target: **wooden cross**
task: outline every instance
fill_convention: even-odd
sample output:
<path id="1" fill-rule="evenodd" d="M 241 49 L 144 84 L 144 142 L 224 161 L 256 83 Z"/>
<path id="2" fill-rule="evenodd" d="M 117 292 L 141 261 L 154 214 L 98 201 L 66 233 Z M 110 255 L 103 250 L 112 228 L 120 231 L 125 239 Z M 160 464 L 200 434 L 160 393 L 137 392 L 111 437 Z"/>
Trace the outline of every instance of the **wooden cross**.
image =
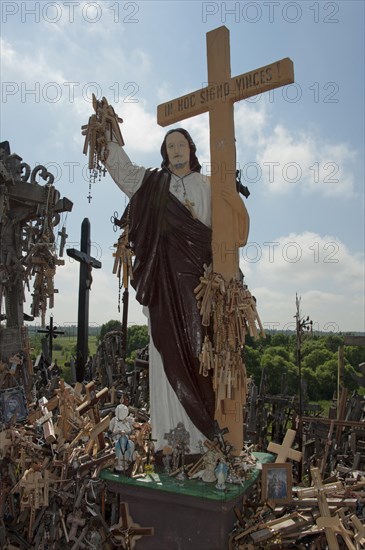
<path id="1" fill-rule="evenodd" d="M 310 469 L 313 482 L 313 486 L 316 488 L 318 497 L 318 506 L 321 514 L 321 518 L 327 518 L 322 520 L 325 522 L 331 519 L 331 515 L 327 501 L 325 492 L 323 490 L 323 485 L 321 477 L 319 468 L 312 468 Z M 332 526 L 327 523 L 323 525 L 330 550 L 339 550 L 338 542 L 334 531 Z"/>
<path id="2" fill-rule="evenodd" d="M 210 137 L 211 184 L 212 188 L 213 270 L 223 275 L 226 280 L 238 277 L 238 247 L 246 243 L 239 242 L 232 226 L 232 209 L 221 197 L 221 189 L 236 190 L 236 161 L 234 119 L 234 102 L 289 84 L 294 82 L 293 64 L 289 57 L 235 77 L 231 77 L 229 31 L 224 25 L 207 33 L 208 86 L 160 105 L 157 109 L 157 120 L 159 125 L 166 126 L 209 111 Z"/>
<path id="3" fill-rule="evenodd" d="M 120 502 L 120 517 L 118 523 L 109 528 L 112 535 L 112 540 L 116 542 L 116 545 L 120 546 L 120 541 L 126 550 L 132 550 L 135 548 L 136 540 L 140 539 L 143 536 L 154 536 L 154 527 L 141 527 L 136 523 L 134 523 L 132 518 L 129 513 L 129 507 L 127 502 Z"/>
<path id="4" fill-rule="evenodd" d="M 285 462 L 289 459 L 294 460 L 300 462 L 302 457 L 302 453 L 291 448 L 295 438 L 296 434 L 295 430 L 288 429 L 286 433 L 282 445 L 270 442 L 267 449 L 270 452 L 277 454 L 277 459 L 276 457 L 275 463 L 281 463 Z"/>
<path id="5" fill-rule="evenodd" d="M 348 549 L 349 550 L 356 550 L 355 546 L 351 540 L 352 532 L 345 529 L 340 518 L 337 514 L 332 517 L 320 517 L 316 519 L 316 525 L 321 529 L 325 529 L 326 537 L 328 532 L 331 532 L 336 539 L 336 533 L 341 535 Z M 332 549 L 332 545 L 328 547 Z M 327 538 L 329 543 L 328 536 Z"/>
<path id="6" fill-rule="evenodd" d="M 99 412 L 98 405 L 100 399 L 108 394 L 108 388 L 106 387 L 96 393 L 94 380 L 86 385 L 86 397 L 84 401 L 75 409 L 82 415 L 89 413 L 93 422 L 95 427 L 100 423 L 100 416 Z M 105 442 L 103 434 L 104 433 L 97 430 L 93 433 L 97 436 L 98 442 L 99 450 L 105 449 Z M 109 421 L 109 416 L 108 418 L 108 422 L 104 425 L 108 425 Z"/>
<path id="7" fill-rule="evenodd" d="M 235 145 L 234 116 L 234 103 L 238 101 L 293 82 L 294 78 L 292 61 L 287 58 L 235 77 L 231 77 L 229 31 L 224 25 L 207 33 L 208 86 L 157 106 L 157 121 L 159 125 L 165 126 L 209 111 L 210 138 L 212 237 L 213 272 L 222 276 L 225 281 L 239 281 L 239 247 L 246 244 L 248 235 L 249 219 L 247 211 L 236 190 L 236 167 L 237 163 Z M 215 416 L 219 424 L 229 426 L 229 443 L 233 446 L 233 453 L 239 453 L 243 445 L 243 418 L 242 413 L 245 400 L 245 390 L 243 386 L 240 390 L 233 388 L 232 398 L 221 399 L 218 391 L 216 391 L 217 406 Z M 223 197 L 228 195 L 234 198 L 237 208 L 237 212 Z"/>
<path id="8" fill-rule="evenodd" d="M 52 412 L 49 411 L 47 406 L 48 402 L 47 398 L 44 395 L 39 401 L 40 407 L 41 405 L 42 416 L 36 421 L 38 425 L 42 425 L 44 438 L 48 444 L 52 443 L 56 440 L 53 422 L 52 417 Z"/>
<path id="9" fill-rule="evenodd" d="M 83 516 L 81 508 L 80 510 L 79 508 L 76 512 L 68 514 L 67 519 L 67 523 L 71 525 L 71 528 L 68 537 L 70 541 L 74 541 L 77 540 L 77 532 L 79 528 L 84 526 L 86 522 L 86 519 L 81 516 Z"/>
<path id="10" fill-rule="evenodd" d="M 355 542 L 358 546 L 360 548 L 362 543 L 365 547 L 365 526 L 355 514 L 354 514 L 350 516 L 350 520 L 357 531 L 354 538 Z"/>

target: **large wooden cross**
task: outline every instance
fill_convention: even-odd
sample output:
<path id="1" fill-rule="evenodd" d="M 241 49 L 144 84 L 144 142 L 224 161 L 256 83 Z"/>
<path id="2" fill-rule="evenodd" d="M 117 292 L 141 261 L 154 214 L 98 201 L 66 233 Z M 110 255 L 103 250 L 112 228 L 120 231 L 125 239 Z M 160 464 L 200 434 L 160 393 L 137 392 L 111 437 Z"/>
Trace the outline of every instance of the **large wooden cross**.
<path id="1" fill-rule="evenodd" d="M 207 33 L 208 86 L 157 106 L 157 121 L 159 125 L 166 126 L 205 112 L 209 112 L 212 201 L 212 228 L 213 270 L 223 275 L 226 280 L 239 277 L 238 255 L 239 242 L 232 228 L 232 209 L 221 197 L 222 188 L 236 189 L 236 160 L 234 118 L 234 102 L 289 84 L 294 82 L 293 64 L 289 57 L 235 77 L 231 77 L 229 30 L 224 25 Z"/>
<path id="2" fill-rule="evenodd" d="M 207 86 L 157 106 L 157 121 L 159 125 L 166 126 L 209 111 L 210 138 L 212 234 L 213 271 L 221 275 L 226 281 L 239 280 L 239 247 L 246 243 L 238 232 L 232 207 L 223 199 L 222 191 L 226 189 L 232 193 L 236 191 L 236 170 L 237 166 L 235 144 L 234 117 L 234 103 L 238 101 L 294 82 L 293 64 L 289 57 L 235 77 L 231 77 L 229 30 L 224 25 L 207 33 L 207 48 L 208 82 Z M 243 392 L 236 391 L 232 399 L 224 399 L 224 411 L 216 411 L 216 418 L 220 425 L 229 427 L 228 439 L 238 453 L 243 446 L 243 419 L 242 414 L 244 402 Z M 246 239 L 248 234 L 248 216 L 246 211 Z"/>

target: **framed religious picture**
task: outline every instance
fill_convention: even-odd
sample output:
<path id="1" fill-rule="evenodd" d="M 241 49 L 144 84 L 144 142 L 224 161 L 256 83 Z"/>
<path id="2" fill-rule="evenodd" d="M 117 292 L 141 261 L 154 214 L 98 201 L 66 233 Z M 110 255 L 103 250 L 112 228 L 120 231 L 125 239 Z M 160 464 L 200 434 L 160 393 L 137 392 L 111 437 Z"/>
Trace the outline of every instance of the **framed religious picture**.
<path id="1" fill-rule="evenodd" d="M 262 465 L 262 484 L 261 499 L 262 501 L 271 500 L 278 504 L 290 501 L 292 497 L 292 463 L 267 463 Z"/>
<path id="2" fill-rule="evenodd" d="M 28 415 L 27 404 L 23 388 L 19 386 L 16 387 L 0 390 L 0 421 L 6 426 L 14 422 L 24 422 Z"/>

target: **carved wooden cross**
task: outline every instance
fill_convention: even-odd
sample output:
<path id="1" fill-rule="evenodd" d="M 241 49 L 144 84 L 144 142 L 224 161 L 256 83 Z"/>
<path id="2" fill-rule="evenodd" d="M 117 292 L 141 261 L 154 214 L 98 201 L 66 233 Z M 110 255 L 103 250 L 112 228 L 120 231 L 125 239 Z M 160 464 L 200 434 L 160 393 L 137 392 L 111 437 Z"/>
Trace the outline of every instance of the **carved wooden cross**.
<path id="1" fill-rule="evenodd" d="M 286 462 L 288 458 L 296 461 L 300 462 L 302 457 L 302 453 L 291 448 L 295 438 L 296 434 L 295 430 L 288 429 L 286 433 L 283 441 L 281 445 L 276 443 L 270 442 L 267 449 L 270 452 L 277 454 L 276 463 L 282 463 Z"/>
<path id="2" fill-rule="evenodd" d="M 313 485 L 316 488 L 318 496 L 318 505 L 321 515 L 321 517 L 317 519 L 317 524 L 320 528 L 322 526 L 318 524 L 318 519 L 322 519 L 320 520 L 323 521 L 323 526 L 329 547 L 332 550 L 339 550 L 339 545 L 335 533 L 333 529 L 333 525 L 329 525 L 328 519 L 330 522 L 331 515 L 325 492 L 323 490 L 323 484 L 319 468 L 310 468 Z"/>
<path id="3" fill-rule="evenodd" d="M 85 386 L 86 392 L 86 397 L 83 403 L 78 406 L 76 410 L 78 411 L 80 415 L 84 415 L 88 412 L 92 419 L 94 426 L 99 425 L 100 421 L 100 415 L 98 407 L 99 400 L 103 397 L 108 393 L 108 388 L 104 388 L 97 393 L 95 389 L 95 384 L 93 381 Z M 98 441 L 99 450 L 105 449 L 105 442 L 103 432 L 101 432 L 97 429 L 95 433 L 97 437 Z M 104 425 L 108 425 L 109 421 L 109 416 L 107 421 Z"/>
<path id="4" fill-rule="evenodd" d="M 235 77 L 231 77 L 229 30 L 223 26 L 207 33 L 208 86 L 157 106 L 157 120 L 159 125 L 165 126 L 209 111 L 212 200 L 212 226 L 213 270 L 223 275 L 226 280 L 238 277 L 238 247 L 243 245 L 237 239 L 232 228 L 232 209 L 221 197 L 222 188 L 232 190 L 236 189 L 236 161 L 234 119 L 234 102 L 286 85 L 294 81 L 293 64 L 289 57 Z"/>
<path id="5" fill-rule="evenodd" d="M 135 548 L 136 540 L 140 539 L 143 536 L 154 536 L 154 527 L 142 527 L 135 523 L 129 513 L 129 507 L 127 502 L 120 502 L 120 517 L 118 523 L 109 528 L 112 535 L 112 541 L 117 543 L 120 547 L 120 541 L 125 550 L 132 550 Z"/>

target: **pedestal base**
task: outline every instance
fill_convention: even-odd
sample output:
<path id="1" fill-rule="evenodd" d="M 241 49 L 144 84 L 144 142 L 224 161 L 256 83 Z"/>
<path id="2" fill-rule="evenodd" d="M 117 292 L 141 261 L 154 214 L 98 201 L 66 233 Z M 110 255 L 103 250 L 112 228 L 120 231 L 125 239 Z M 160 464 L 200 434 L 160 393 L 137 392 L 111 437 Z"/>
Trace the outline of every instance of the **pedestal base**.
<path id="1" fill-rule="evenodd" d="M 123 476 L 119 476 L 108 470 L 103 470 L 99 476 L 106 481 L 108 490 L 118 494 L 121 502 L 128 502 L 130 514 L 135 522 L 144 527 L 154 527 L 155 534 L 151 537 L 144 537 L 136 542 L 136 550 L 224 550 L 228 548 L 228 536 L 233 529 L 236 518 L 234 511 L 235 506 L 241 507 L 242 499 L 250 490 L 260 474 L 260 469 L 254 469 L 250 478 L 242 485 L 227 484 L 227 491 L 220 491 L 215 488 L 215 483 L 205 483 L 199 480 L 179 481 L 164 474 L 159 473 L 160 482 L 153 481 L 149 475 L 143 480 L 133 480 Z M 264 453 L 255 453 L 261 462 L 270 462 L 274 456 Z"/>

